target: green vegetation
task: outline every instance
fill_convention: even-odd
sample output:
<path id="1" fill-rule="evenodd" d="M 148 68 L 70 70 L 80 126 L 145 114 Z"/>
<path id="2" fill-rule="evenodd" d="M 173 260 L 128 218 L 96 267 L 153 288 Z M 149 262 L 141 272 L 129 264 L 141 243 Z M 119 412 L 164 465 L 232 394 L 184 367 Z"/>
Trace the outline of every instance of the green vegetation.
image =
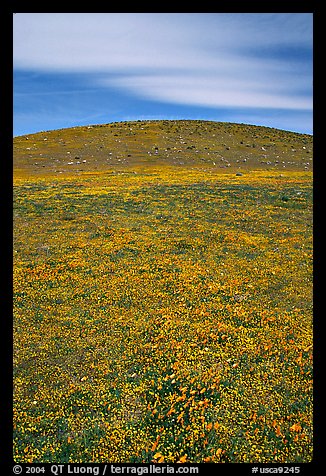
<path id="1" fill-rule="evenodd" d="M 312 457 L 312 137 L 255 126 L 194 121 L 139 121 L 40 133 L 14 139 L 14 457 L 16 462 L 309 462 Z"/>

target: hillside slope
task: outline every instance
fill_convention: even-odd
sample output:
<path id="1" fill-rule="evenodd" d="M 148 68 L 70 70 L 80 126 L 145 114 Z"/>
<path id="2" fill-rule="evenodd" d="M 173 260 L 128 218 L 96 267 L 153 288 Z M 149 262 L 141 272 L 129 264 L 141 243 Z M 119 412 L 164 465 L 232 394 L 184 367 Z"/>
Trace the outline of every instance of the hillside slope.
<path id="1" fill-rule="evenodd" d="M 195 121 L 142 121 L 44 132 L 14 139 L 13 250 L 13 366 L 14 374 L 13 423 L 13 457 L 19 463 L 207 463 L 268 463 L 289 464 L 311 462 L 313 449 L 313 323 L 312 146 L 312 137 L 260 127 Z"/>
<path id="2" fill-rule="evenodd" d="M 172 166 L 187 166 L 195 168 L 213 168 L 223 172 L 267 169 L 304 171 L 312 169 L 312 136 L 259 126 L 194 120 L 182 120 L 174 121 L 162 120 L 160 121 L 136 121 L 78 127 L 38 133 L 14 138 L 14 171 L 32 174 L 63 174 L 117 170 L 133 167 L 146 167 L 167 165 Z"/>

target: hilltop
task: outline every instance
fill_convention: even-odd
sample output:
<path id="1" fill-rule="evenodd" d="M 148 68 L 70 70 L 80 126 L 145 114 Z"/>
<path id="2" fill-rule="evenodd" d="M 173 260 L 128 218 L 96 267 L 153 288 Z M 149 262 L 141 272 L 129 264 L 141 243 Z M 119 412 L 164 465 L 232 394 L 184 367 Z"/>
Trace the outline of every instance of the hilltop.
<path id="1" fill-rule="evenodd" d="M 241 124 L 193 120 L 158 120 L 156 121 L 136 121 L 84 126 L 37 133 L 14 138 L 14 171 L 33 175 L 46 174 L 74 174 L 120 170 L 132 167 L 171 166 L 188 166 L 193 168 L 212 169 L 222 172 L 257 170 L 271 170 L 306 171 L 312 169 L 312 159 L 313 137 L 309 135 L 296 133 L 267 127 Z"/>

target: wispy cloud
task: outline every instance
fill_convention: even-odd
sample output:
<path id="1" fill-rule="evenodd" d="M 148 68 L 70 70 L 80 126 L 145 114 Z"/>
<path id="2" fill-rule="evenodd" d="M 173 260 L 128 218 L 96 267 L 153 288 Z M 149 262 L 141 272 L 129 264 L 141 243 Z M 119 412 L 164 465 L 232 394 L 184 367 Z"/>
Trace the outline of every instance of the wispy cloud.
<path id="1" fill-rule="evenodd" d="M 127 89 L 137 95 L 153 99 L 175 103 L 198 105 L 208 107 L 241 107 L 283 109 L 293 109 L 312 110 L 312 101 L 311 96 L 293 93 L 293 83 L 288 79 L 286 85 L 283 79 L 282 84 L 276 84 L 268 77 L 264 79 L 262 74 L 258 79 L 255 75 L 246 79 L 242 79 L 231 74 L 217 72 L 215 75 L 208 74 L 196 74 L 190 75 L 177 73 L 136 75 L 130 74 L 113 78 L 101 79 L 100 84 L 113 86 Z"/>
<path id="2" fill-rule="evenodd" d="M 109 71 L 115 69 L 150 68 L 171 68 L 188 69 L 215 66 L 220 60 L 236 53 L 240 55 L 251 54 L 256 47 L 263 48 L 294 46 L 301 47 L 311 43 L 311 15 L 303 14 L 192 14 L 112 13 L 108 14 L 60 13 L 40 14 L 29 13 L 14 15 L 14 59 L 17 67 L 29 69 L 72 71 Z"/>
<path id="3" fill-rule="evenodd" d="M 167 103 L 208 107 L 255 108 L 283 109 L 308 111 L 312 109 L 312 14 L 270 14 L 140 13 L 49 13 L 19 13 L 14 16 L 14 66 L 19 70 L 59 73 L 73 73 L 87 79 L 90 87 L 113 87 L 139 98 Z"/>

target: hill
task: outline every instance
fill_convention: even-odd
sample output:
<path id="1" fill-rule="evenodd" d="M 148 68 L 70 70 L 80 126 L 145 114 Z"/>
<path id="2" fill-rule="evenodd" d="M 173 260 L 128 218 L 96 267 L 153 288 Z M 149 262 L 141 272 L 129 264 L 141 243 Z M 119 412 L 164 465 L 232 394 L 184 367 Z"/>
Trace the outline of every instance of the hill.
<path id="1" fill-rule="evenodd" d="M 77 127 L 22 136 L 14 138 L 14 170 L 31 174 L 65 174 L 117 170 L 135 167 L 147 167 L 167 165 L 172 166 L 187 166 L 195 168 L 211 168 L 222 172 L 256 170 L 310 170 L 312 166 L 312 136 L 259 126 L 191 120 L 163 121 L 139 121 Z"/>
<path id="2" fill-rule="evenodd" d="M 13 312 L 14 344 L 14 461 L 29 463 L 152 463 L 268 463 L 289 464 L 311 462 L 313 446 L 312 301 L 312 137 L 263 127 L 196 121 L 140 121 L 43 132 L 14 139 L 14 308 Z"/>

